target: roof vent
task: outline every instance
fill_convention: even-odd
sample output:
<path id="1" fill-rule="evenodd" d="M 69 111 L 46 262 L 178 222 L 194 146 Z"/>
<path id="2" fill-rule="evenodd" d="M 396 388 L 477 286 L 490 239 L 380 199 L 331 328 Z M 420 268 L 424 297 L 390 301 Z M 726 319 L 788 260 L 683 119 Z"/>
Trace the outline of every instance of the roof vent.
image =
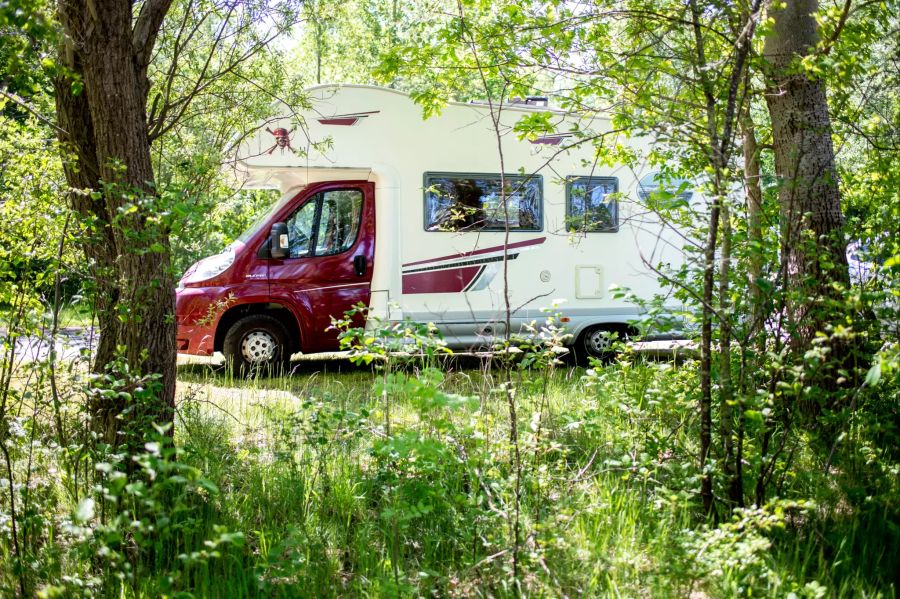
<path id="1" fill-rule="evenodd" d="M 547 96 L 528 96 L 524 98 L 515 97 L 508 99 L 508 105 L 544 107 L 549 107 L 549 100 Z M 468 103 L 478 105 L 487 105 L 490 103 L 485 100 L 470 100 Z"/>
<path id="2" fill-rule="evenodd" d="M 545 107 L 549 106 L 549 101 L 547 96 L 527 96 L 524 102 L 526 105 L 541 106 Z"/>
<path id="3" fill-rule="evenodd" d="M 528 96 L 523 99 L 516 97 L 510 99 L 509 103 L 513 105 L 538 106 L 545 107 L 549 107 L 549 101 L 547 96 Z"/>

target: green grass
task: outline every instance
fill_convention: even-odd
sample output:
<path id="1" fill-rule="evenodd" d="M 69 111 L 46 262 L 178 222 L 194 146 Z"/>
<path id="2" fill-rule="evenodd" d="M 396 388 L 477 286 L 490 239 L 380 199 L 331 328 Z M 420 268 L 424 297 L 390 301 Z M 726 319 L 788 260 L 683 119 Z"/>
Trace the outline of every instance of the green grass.
<path id="1" fill-rule="evenodd" d="M 98 534 L 80 542 L 65 527 L 34 552 L 57 569 L 43 575 L 63 595 L 81 593 L 73 583 L 59 582 L 63 573 L 91 583 L 99 594 L 148 597 L 189 592 L 198 597 L 514 597 L 598 597 L 893 596 L 898 534 L 891 526 L 894 510 L 860 512 L 838 502 L 810 508 L 780 507 L 743 513 L 734 522 L 705 523 L 697 498 L 695 368 L 666 363 L 624 364 L 593 371 L 564 367 L 551 371 L 514 371 L 521 465 L 517 564 L 513 565 L 517 473 L 502 371 L 482 369 L 479 363 L 452 360 L 427 371 L 410 366 L 382 394 L 377 387 L 382 375 L 344 362 L 300 362 L 292 376 L 243 380 L 203 364 L 180 365 L 175 443 L 183 450 L 177 464 L 196 468 L 195 474 L 164 476 L 169 462 L 154 463 L 154 476 L 170 487 L 137 495 L 136 502 L 158 501 L 147 517 L 156 527 L 133 551 L 135 580 L 120 586 L 115 577 L 125 566 L 102 557 L 101 547 L 121 547 L 121 539 Z M 70 487 L 45 479 L 48 502 L 61 518 L 77 508 Z M 823 480 L 811 478 L 793 486 L 796 497 L 813 496 Z M 0 577 L 6 590 L 15 587 L 11 567 Z M 196 474 L 213 483 L 209 489 L 188 482 Z M 220 542 L 226 533 L 240 533 L 240 541 Z M 7 552 L 0 564 L 14 563 Z"/>
<path id="2" fill-rule="evenodd" d="M 90 306 L 83 303 L 68 303 L 61 308 L 58 320 L 60 327 L 85 328 L 96 325 L 96 319 Z"/>
<path id="3" fill-rule="evenodd" d="M 197 368 L 182 370 L 180 391 L 184 399 L 179 440 L 190 449 L 189 458 L 222 488 L 217 519 L 230 529 L 243 531 L 248 542 L 226 571 L 215 572 L 211 594 L 227 587 L 229 596 L 405 596 L 513 596 L 510 522 L 514 508 L 514 474 L 505 397 L 497 392 L 499 372 L 487 375 L 475 368 L 457 370 L 451 362 L 441 389 L 475 398 L 471 406 L 424 412 L 415 397 L 394 396 L 386 403 L 372 391 L 373 374 L 345 365 L 339 373 L 302 371 L 289 378 L 236 382 L 221 374 Z M 633 368 L 611 368 L 585 380 L 582 369 L 554 371 L 543 395 L 541 378 L 532 372 L 519 380 L 518 408 L 523 475 L 519 567 L 520 591 L 531 596 L 788 596 L 816 596 L 820 587 L 834 596 L 876 596 L 889 590 L 890 575 L 861 563 L 835 571 L 834 556 L 812 529 L 791 530 L 788 522 L 769 527 L 759 514 L 746 516 L 744 525 L 718 537 L 716 527 L 704 528 L 691 488 L 698 475 L 684 450 L 691 449 L 693 371 L 652 364 Z M 384 452 L 388 417 L 393 436 L 410 438 Z"/>

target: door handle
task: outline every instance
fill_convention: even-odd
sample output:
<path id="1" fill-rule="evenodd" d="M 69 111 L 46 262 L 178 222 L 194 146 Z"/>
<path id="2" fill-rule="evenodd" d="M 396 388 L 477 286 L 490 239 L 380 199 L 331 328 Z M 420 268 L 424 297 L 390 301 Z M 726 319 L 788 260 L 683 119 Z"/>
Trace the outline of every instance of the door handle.
<path id="1" fill-rule="evenodd" d="M 367 266 L 367 260 L 365 255 L 356 255 L 353 260 L 355 272 L 357 276 L 363 276 L 366 274 Z"/>

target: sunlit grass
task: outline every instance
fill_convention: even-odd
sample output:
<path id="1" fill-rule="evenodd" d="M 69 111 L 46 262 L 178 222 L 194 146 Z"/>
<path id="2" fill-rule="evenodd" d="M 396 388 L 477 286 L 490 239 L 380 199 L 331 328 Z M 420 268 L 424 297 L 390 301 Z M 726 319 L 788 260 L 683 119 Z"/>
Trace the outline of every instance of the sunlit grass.
<path id="1" fill-rule="evenodd" d="M 445 597 L 602 597 L 891 596 L 890 565 L 898 563 L 888 506 L 852 510 L 820 471 L 815 455 L 800 444 L 789 498 L 818 497 L 822 505 L 751 510 L 725 522 L 706 521 L 698 499 L 696 370 L 692 364 L 634 359 L 586 371 L 564 363 L 551 369 L 509 370 L 514 387 L 521 462 L 519 516 L 518 586 L 512 585 L 516 471 L 502 364 L 456 357 L 425 364 L 415 361 L 392 364 L 395 381 L 383 395 L 384 371 L 342 360 L 297 359 L 288 376 L 237 378 L 213 360 L 181 359 L 178 371 L 175 442 L 183 451 L 177 460 L 195 468 L 219 490 L 196 500 L 184 533 L 175 531 L 174 542 L 155 546 L 157 565 L 148 564 L 134 586 L 123 585 L 120 596 L 156 596 L 168 565 L 226 531 L 242 534 L 241 545 L 219 547 L 214 557 L 180 569 L 176 586 L 197 596 L 250 597 L 440 596 Z M 49 471 L 56 449 L 49 447 L 34 453 L 34 483 L 58 498 L 56 517 L 65 519 L 79 507 L 79 499 Z M 65 401 L 77 410 L 83 365 L 59 375 Z M 88 560 L 66 566 L 85 575 L 92 571 Z"/>
<path id="2" fill-rule="evenodd" d="M 205 581 L 199 585 L 213 595 L 227 587 L 234 596 L 347 596 L 366 595 L 511 596 L 509 530 L 512 473 L 507 409 L 503 395 L 496 392 L 503 373 L 481 369 L 478 362 L 442 362 L 444 391 L 474 398 L 468 408 L 444 411 L 439 418 L 422 411 L 415 398 L 398 395 L 385 398 L 372 391 L 380 373 L 343 362 L 297 363 L 292 376 L 234 380 L 224 370 L 198 365 L 180 367 L 178 437 L 192 459 L 220 488 L 218 523 L 245 533 L 248 543 L 241 553 L 208 567 L 217 582 Z M 729 554 L 702 555 L 704 534 L 696 496 L 685 490 L 698 475 L 687 454 L 673 451 L 693 448 L 692 371 L 667 363 L 637 364 L 591 372 L 566 366 L 554 370 L 544 384 L 544 372 L 512 372 L 517 390 L 525 484 L 522 496 L 522 591 L 534 596 L 745 596 L 752 587 L 774 595 L 816 596 L 819 584 L 835 596 L 877 595 L 878 581 L 867 588 L 852 570 L 832 581 L 831 565 L 814 536 L 792 544 L 755 532 L 736 542 L 732 553 L 748 552 L 743 561 Z M 386 461 L 378 453 L 389 426 L 394 437 L 411 430 L 433 439 L 448 451 L 438 472 L 395 458 Z M 411 366 L 405 370 L 414 378 L 422 372 Z M 420 493 L 413 503 L 404 493 Z"/>

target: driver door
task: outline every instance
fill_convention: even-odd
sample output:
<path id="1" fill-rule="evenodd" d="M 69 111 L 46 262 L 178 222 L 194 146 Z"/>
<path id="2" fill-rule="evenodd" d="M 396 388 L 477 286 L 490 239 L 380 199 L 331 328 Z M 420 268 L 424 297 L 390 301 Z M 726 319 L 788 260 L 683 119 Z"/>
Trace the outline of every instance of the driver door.
<path id="1" fill-rule="evenodd" d="M 369 304 L 375 244 L 374 184 L 367 182 L 340 182 L 317 186 L 298 207 L 284 218 L 288 231 L 289 257 L 269 260 L 270 298 L 274 301 L 294 306 L 301 316 L 301 350 L 305 353 L 338 350 L 338 331 L 330 330 L 332 318 L 342 318 L 345 312 L 360 302 Z"/>

